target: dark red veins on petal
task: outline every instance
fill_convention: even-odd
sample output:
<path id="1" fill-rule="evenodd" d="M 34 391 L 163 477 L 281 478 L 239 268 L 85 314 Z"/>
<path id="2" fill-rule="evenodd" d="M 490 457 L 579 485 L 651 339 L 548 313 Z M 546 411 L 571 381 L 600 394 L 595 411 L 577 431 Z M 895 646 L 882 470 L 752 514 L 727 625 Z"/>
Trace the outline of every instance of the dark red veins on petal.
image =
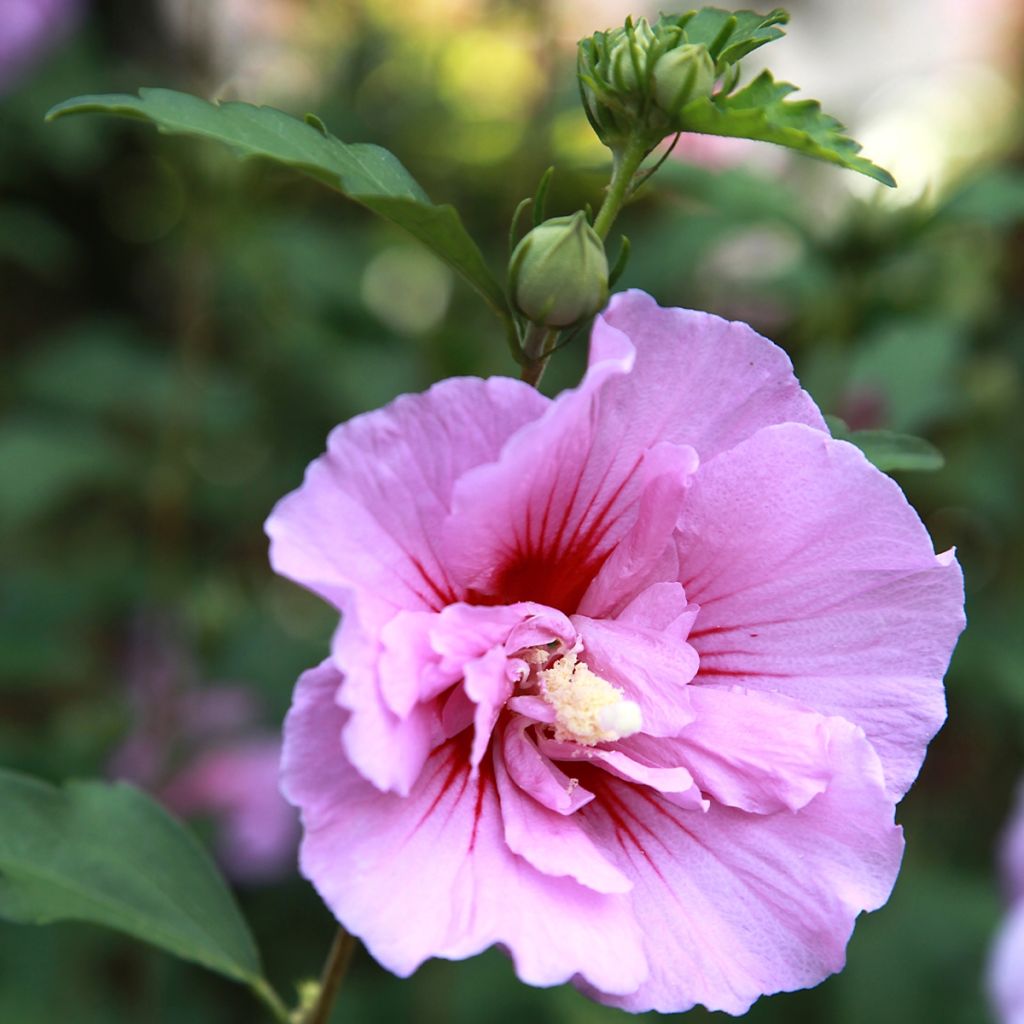
<path id="1" fill-rule="evenodd" d="M 424 582 L 432 593 L 433 598 L 429 598 L 424 595 L 420 595 L 426 605 L 434 610 L 440 610 L 450 604 L 460 600 L 454 593 L 450 585 L 446 581 L 444 586 L 440 586 L 426 570 L 421 562 L 414 556 L 410 554 L 410 560 Z"/>
<path id="2" fill-rule="evenodd" d="M 717 677 L 739 678 L 746 677 L 771 678 L 785 679 L 792 678 L 790 673 L 764 671 L 760 669 L 720 669 L 712 667 L 706 667 L 702 662 L 694 681 Z"/>
<path id="3" fill-rule="evenodd" d="M 444 797 L 458 784 L 459 789 L 453 802 L 453 807 L 461 799 L 469 780 L 469 731 L 465 732 L 447 742 L 434 753 L 438 759 L 437 766 L 427 785 L 432 784 L 435 779 L 444 776 L 433 799 L 414 827 L 414 831 L 419 829 L 434 813 Z"/>
<path id="4" fill-rule="evenodd" d="M 439 810 L 443 802 L 448 800 L 447 819 L 451 818 L 459 804 L 466 796 L 471 780 L 470 758 L 472 737 L 472 729 L 467 729 L 438 748 L 432 756 L 434 760 L 433 771 L 424 783 L 429 787 L 436 785 L 437 789 L 429 805 L 416 822 L 410 834 L 414 833 Z M 472 825 L 468 845 L 468 852 L 472 853 L 476 844 L 488 789 L 496 793 L 493 763 L 489 757 L 485 757 L 479 768 L 479 772 L 475 781 L 475 792 L 468 797 L 474 801 Z"/>
<path id="5" fill-rule="evenodd" d="M 639 818 L 617 791 L 617 786 L 643 796 L 656 810 L 661 810 L 658 802 L 645 792 L 644 787 L 635 787 L 614 779 L 606 772 L 590 765 L 580 764 L 572 769 L 582 785 L 595 794 L 595 800 L 577 812 L 587 817 L 603 814 L 611 825 L 619 845 L 627 856 L 631 856 L 631 849 L 644 858 L 656 875 L 664 881 L 660 871 L 647 850 L 652 841 L 671 852 L 661 837 Z"/>
<path id="6" fill-rule="evenodd" d="M 477 603 L 513 603 L 517 601 L 533 601 L 545 604 L 568 614 L 574 614 L 591 582 L 611 552 L 612 546 L 605 543 L 621 512 L 618 502 L 641 463 L 639 457 L 612 493 L 608 495 L 599 509 L 591 505 L 579 519 L 582 523 L 590 512 L 590 521 L 586 528 L 572 533 L 569 524 L 578 499 L 582 478 L 582 468 L 553 536 L 549 535 L 549 519 L 551 515 L 551 493 L 545 508 L 538 538 L 533 536 L 532 519 L 526 520 L 525 538 L 517 536 L 516 545 L 502 569 L 491 593 L 471 592 L 470 599 Z"/>
<path id="7" fill-rule="evenodd" d="M 487 789 L 489 786 L 496 792 L 496 786 L 494 776 L 493 763 L 490 757 L 485 757 L 480 765 L 477 780 L 477 789 L 474 807 L 474 816 L 468 850 L 471 854 L 475 847 Z"/>

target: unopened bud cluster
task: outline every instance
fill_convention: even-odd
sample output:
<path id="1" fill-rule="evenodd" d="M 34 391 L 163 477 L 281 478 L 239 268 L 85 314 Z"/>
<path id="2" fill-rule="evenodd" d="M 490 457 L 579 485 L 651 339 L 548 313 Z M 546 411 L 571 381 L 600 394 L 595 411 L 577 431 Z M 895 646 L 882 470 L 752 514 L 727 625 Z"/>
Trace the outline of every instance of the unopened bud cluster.
<path id="1" fill-rule="evenodd" d="M 516 246 L 509 264 L 510 292 L 517 310 L 529 321 L 546 327 L 557 328 L 568 327 L 596 313 L 608 301 L 609 269 L 603 244 L 582 211 L 574 215 L 551 218 L 532 229 Z"/>
<path id="2" fill-rule="evenodd" d="M 579 43 L 578 70 L 586 110 L 593 126 L 604 143 L 614 150 L 618 148 L 632 135 L 639 133 L 653 146 L 665 136 L 682 128 L 680 113 L 689 102 L 711 96 L 716 77 L 715 63 L 706 45 L 687 41 L 684 28 L 671 18 L 662 18 L 652 26 L 643 17 L 635 23 L 628 20 L 622 28 L 597 33 Z"/>

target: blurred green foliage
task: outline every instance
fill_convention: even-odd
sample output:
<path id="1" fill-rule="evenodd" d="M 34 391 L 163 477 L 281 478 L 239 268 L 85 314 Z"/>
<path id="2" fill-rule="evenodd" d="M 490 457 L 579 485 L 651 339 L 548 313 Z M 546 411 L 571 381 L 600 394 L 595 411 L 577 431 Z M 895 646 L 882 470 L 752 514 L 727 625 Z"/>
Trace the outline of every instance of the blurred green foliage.
<path id="1" fill-rule="evenodd" d="M 188 693 L 243 682 L 259 699 L 265 724 L 277 728 L 297 673 L 321 658 L 334 622 L 321 603 L 271 575 L 260 525 L 276 499 L 296 485 L 333 424 L 451 373 L 514 373 L 500 330 L 480 300 L 412 240 L 314 184 L 192 141 L 166 138 L 130 124 L 84 120 L 43 127 L 45 109 L 69 95 L 163 84 L 213 96 L 225 72 L 210 53 L 165 28 L 154 5 L 111 2 L 94 5 L 78 33 L 0 99 L 0 298 L 4 349 L 0 399 L 0 763 L 54 780 L 107 774 L 112 752 L 133 728 L 148 666 L 171 652 L 170 685 Z M 1001 908 L 992 849 L 1024 756 L 1024 417 L 1024 146 L 997 164 L 976 167 L 945 194 L 903 206 L 850 198 L 829 168 L 788 166 L 784 175 L 744 164 L 716 170 L 672 159 L 620 221 L 634 252 L 620 287 L 642 286 L 662 301 L 743 318 L 787 348 L 818 403 L 857 430 L 883 428 L 927 437 L 946 457 L 938 472 L 898 475 L 941 549 L 956 544 L 966 572 L 969 624 L 948 678 L 950 717 L 901 813 L 910 853 L 890 906 L 858 924 L 845 972 L 815 990 L 761 1001 L 749 1015 L 754 1022 L 974 1022 L 988 1019 L 981 988 L 986 951 Z M 346 16 L 306 44 L 316 70 L 307 93 L 278 101 L 296 115 L 315 108 L 340 138 L 390 147 L 439 202 L 454 201 L 499 272 L 510 213 L 552 161 L 559 165 L 548 204 L 553 215 L 598 198 L 604 169 L 575 102 L 571 51 L 551 44 L 544 3 L 491 4 L 439 26 L 412 4 L 403 23 L 370 3 L 338 5 Z M 28 930 L 0 923 L 0 1020 L 19 1024 L 252 1021 L 258 1011 L 242 989 L 154 951 L 82 924 Z M 397 982 L 359 953 L 336 1019 L 366 1022 L 596 1024 L 625 1018 L 565 990 L 544 993 L 521 986 L 495 951 L 468 964 L 429 963 L 411 981 Z M 278 986 L 316 971 L 334 928 L 310 887 L 295 877 L 239 894 Z M 551 392 L 576 380 L 586 352 L 579 341 L 556 357 L 544 385 Z M 473 81 L 488 43 L 501 80 Z"/>

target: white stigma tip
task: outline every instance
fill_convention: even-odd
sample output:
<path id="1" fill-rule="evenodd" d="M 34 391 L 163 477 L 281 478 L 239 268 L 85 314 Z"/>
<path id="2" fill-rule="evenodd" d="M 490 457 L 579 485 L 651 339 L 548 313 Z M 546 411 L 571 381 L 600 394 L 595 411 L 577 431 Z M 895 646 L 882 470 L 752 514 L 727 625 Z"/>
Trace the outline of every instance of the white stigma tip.
<path id="1" fill-rule="evenodd" d="M 600 708 L 597 714 L 598 723 L 602 730 L 611 734 L 615 734 L 616 738 L 621 739 L 634 735 L 642 730 L 643 722 L 641 708 L 636 702 L 624 699 L 619 703 Z"/>

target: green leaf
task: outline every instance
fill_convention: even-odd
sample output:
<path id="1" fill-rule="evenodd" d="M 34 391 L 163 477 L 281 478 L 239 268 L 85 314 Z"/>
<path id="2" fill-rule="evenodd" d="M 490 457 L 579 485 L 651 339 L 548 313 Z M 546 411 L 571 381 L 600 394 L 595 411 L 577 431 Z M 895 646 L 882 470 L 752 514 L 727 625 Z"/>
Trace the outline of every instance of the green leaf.
<path id="1" fill-rule="evenodd" d="M 957 315 L 944 315 L 942 311 L 919 309 L 916 314 L 881 319 L 857 338 L 847 353 L 849 360 L 842 374 L 848 394 L 861 394 L 875 402 L 881 401 L 887 427 L 900 433 L 921 435 L 932 425 L 955 416 L 966 408 L 968 401 L 962 382 L 970 344 L 968 334 Z M 838 365 L 841 360 L 831 353 L 823 352 L 820 358 Z"/>
<path id="2" fill-rule="evenodd" d="M 9 261 L 45 278 L 51 278 L 63 273 L 70 263 L 75 251 L 75 241 L 70 233 L 46 213 L 27 204 L 3 203 L 0 207 L 0 261 Z M 31 244 L 26 245 L 26 239 L 31 239 Z"/>
<path id="3" fill-rule="evenodd" d="M 859 144 L 842 134 L 843 126 L 835 119 L 822 111 L 819 103 L 813 100 L 791 101 L 785 99 L 797 89 L 791 84 L 775 81 L 770 72 L 764 71 L 746 86 L 731 94 L 699 99 L 688 105 L 680 113 L 681 130 L 771 142 L 861 173 L 891 187 L 895 187 L 895 181 L 889 173 L 858 154 L 861 148 Z"/>
<path id="4" fill-rule="evenodd" d="M 99 485 L 114 486 L 131 479 L 132 463 L 121 443 L 108 435 L 80 423 L 69 426 L 44 420 L 12 418 L 0 427 L 0 476 L 17 484 L 0 489 L 0 527 L 4 532 L 25 527 L 80 492 Z"/>
<path id="5" fill-rule="evenodd" d="M 510 320 L 504 293 L 487 266 L 478 247 L 467 232 L 456 210 L 451 205 L 435 205 L 395 156 L 383 148 L 368 144 L 346 144 L 328 133 L 317 117 L 304 122 L 275 109 L 238 102 L 213 104 L 194 96 L 166 89 L 140 89 L 138 97 L 122 94 L 80 96 L 56 105 L 46 114 L 47 121 L 79 113 L 106 113 L 144 120 L 155 124 L 161 132 L 213 139 L 226 143 L 242 157 L 258 157 L 274 161 L 306 173 L 409 232 L 462 275 L 480 293 L 504 321 Z"/>
<path id="6" fill-rule="evenodd" d="M 871 463 L 884 472 L 901 471 L 933 471 L 941 469 L 945 463 L 942 453 L 928 441 L 915 436 L 884 430 L 872 430 L 850 431 L 842 419 L 830 416 L 825 420 L 836 439 L 844 440 L 857 446 Z"/>
<path id="7" fill-rule="evenodd" d="M 958 223 L 966 222 L 982 224 L 1005 230 L 1011 229 L 1024 220 L 1024 173 L 1011 169 L 998 168 L 986 171 L 961 186 L 937 212 L 937 218 Z"/>
<path id="8" fill-rule="evenodd" d="M 778 26 L 786 24 L 789 19 L 788 13 L 781 9 L 775 9 L 766 16 L 747 10 L 733 12 L 715 8 L 703 8 L 687 20 L 684 15 L 678 22 L 684 26 L 686 43 L 708 45 L 719 72 L 761 46 L 781 37 L 785 33 Z"/>
<path id="9" fill-rule="evenodd" d="M 0 769 L 0 917 L 18 922 L 39 924 L 68 919 L 90 922 L 117 929 L 256 988 L 265 989 L 257 949 L 234 900 L 206 852 L 186 829 L 147 796 L 126 785 L 86 781 L 72 782 L 61 788 L 7 769 Z"/>

